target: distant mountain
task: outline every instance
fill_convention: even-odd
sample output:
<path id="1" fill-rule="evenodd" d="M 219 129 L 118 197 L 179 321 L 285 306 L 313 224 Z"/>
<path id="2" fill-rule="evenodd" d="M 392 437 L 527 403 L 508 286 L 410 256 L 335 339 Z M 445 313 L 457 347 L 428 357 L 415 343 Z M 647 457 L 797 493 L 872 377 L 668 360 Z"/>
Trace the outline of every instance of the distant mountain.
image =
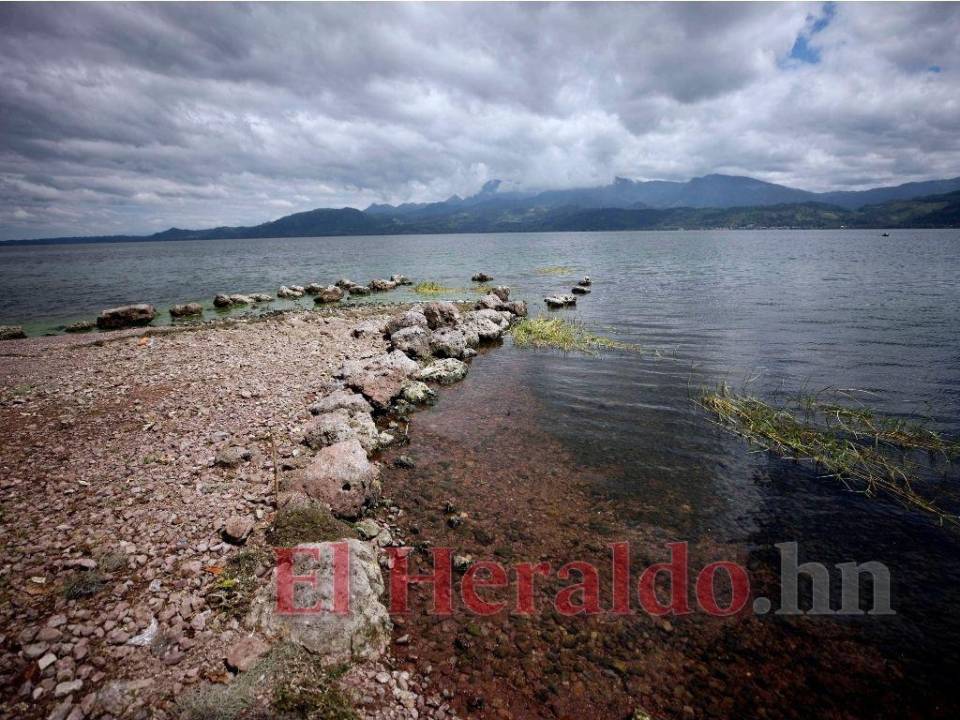
<path id="1" fill-rule="evenodd" d="M 496 232 L 781 227 L 812 228 L 870 227 L 875 228 L 921 227 L 960 227 L 960 178 L 849 192 L 814 193 L 743 177 L 710 175 L 683 182 L 651 181 L 640 182 L 619 178 L 607 186 L 536 193 L 500 192 L 500 181 L 489 181 L 478 194 L 465 198 L 454 196 L 442 202 L 370 206 L 365 212 L 352 208 L 314 210 L 293 214 L 260 225 L 192 230 L 174 228 L 147 236 L 82 237 L 13 241 L 17 244 L 36 244 L 362 235 Z"/>

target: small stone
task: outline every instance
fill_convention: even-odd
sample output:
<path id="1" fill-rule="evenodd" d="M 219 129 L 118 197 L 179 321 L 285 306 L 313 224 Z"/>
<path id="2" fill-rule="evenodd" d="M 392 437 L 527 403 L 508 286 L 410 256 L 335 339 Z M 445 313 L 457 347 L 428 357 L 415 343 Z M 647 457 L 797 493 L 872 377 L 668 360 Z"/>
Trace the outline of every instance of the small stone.
<path id="1" fill-rule="evenodd" d="M 231 646 L 226 655 L 225 660 L 227 667 L 236 672 L 245 672 L 253 667 L 259 658 L 269 650 L 269 645 L 256 635 L 250 635 L 240 639 Z"/>
<path id="2" fill-rule="evenodd" d="M 54 688 L 54 697 L 62 697 L 78 691 L 83 687 L 83 681 L 79 679 L 60 683 Z"/>
<path id="3" fill-rule="evenodd" d="M 56 656 L 52 653 L 48 652 L 38 660 L 38 665 L 40 670 L 43 671 L 57 660 Z"/>
<path id="4" fill-rule="evenodd" d="M 244 543 L 254 528 L 254 520 L 249 516 L 234 515 L 227 520 L 222 531 L 223 539 L 232 544 L 239 545 Z"/>

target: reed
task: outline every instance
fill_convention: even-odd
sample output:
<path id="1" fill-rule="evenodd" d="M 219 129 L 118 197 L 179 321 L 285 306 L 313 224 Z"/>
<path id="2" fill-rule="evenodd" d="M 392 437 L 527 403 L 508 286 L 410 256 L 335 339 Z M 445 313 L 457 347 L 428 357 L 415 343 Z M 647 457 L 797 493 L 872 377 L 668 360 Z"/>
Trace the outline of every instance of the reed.
<path id="1" fill-rule="evenodd" d="M 637 349 L 635 346 L 590 332 L 580 323 L 558 318 L 552 318 L 541 315 L 533 318 L 525 318 L 511 328 L 515 347 L 553 348 L 568 352 L 574 351 L 595 354 L 604 349 Z"/>
<path id="2" fill-rule="evenodd" d="M 939 507 L 935 500 L 920 494 L 914 488 L 919 476 L 919 469 L 906 452 L 919 450 L 942 454 L 948 461 L 956 455 L 960 446 L 932 431 L 896 419 L 882 418 L 868 409 L 821 402 L 813 396 L 794 400 L 791 407 L 775 407 L 757 398 L 733 393 L 724 383 L 716 392 L 703 392 L 698 399 L 699 404 L 714 415 L 719 425 L 739 435 L 755 445 L 786 458 L 810 461 L 826 471 L 826 476 L 838 479 L 849 488 L 869 496 L 887 494 L 905 505 L 932 514 L 942 523 L 960 524 L 960 518 Z"/>

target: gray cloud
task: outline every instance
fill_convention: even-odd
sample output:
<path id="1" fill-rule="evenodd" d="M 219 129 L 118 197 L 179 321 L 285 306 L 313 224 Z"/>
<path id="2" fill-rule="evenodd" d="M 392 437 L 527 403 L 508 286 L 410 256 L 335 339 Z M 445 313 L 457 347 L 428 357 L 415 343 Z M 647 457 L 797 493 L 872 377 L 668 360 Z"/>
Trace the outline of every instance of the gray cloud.
<path id="1" fill-rule="evenodd" d="M 158 4 L 3 4 L 0 12 L 0 239 L 61 234 L 101 234 L 254 222 L 313 207 L 425 200 L 475 192 L 488 178 L 501 177 L 514 187 L 540 189 L 607 183 L 614 176 L 678 179 L 711 172 L 739 173 L 818 190 L 960 175 L 960 7 L 952 4 L 838 4 L 825 28 L 816 20 L 830 15 L 820 4 L 241 4 Z M 801 35 L 819 62 L 790 54 Z"/>

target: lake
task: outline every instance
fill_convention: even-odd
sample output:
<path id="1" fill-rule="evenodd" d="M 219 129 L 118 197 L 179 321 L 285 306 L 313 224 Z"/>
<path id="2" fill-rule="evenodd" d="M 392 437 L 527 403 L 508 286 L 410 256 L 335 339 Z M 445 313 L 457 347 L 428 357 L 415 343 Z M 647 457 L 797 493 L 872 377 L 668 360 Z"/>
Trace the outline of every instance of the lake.
<path id="1" fill-rule="evenodd" d="M 615 528 L 656 530 L 657 536 L 732 547 L 762 574 L 773 566 L 773 544 L 796 540 L 802 559 L 826 563 L 879 561 L 891 568 L 894 617 L 820 618 L 807 620 L 846 633 L 828 652 L 870 657 L 898 667 L 890 681 L 904 707 L 888 707 L 871 674 L 836 686 L 837 664 L 825 661 L 811 676 L 826 695 L 857 697 L 853 713 L 953 717 L 960 703 L 951 683 L 960 667 L 960 621 L 955 612 L 960 595 L 960 533 L 884 498 L 865 498 L 809 467 L 756 452 L 721 428 L 694 401 L 701 389 L 726 384 L 772 402 L 800 393 L 840 392 L 884 414 L 918 421 L 955 439 L 960 433 L 960 235 L 956 230 L 836 231 L 756 231 L 517 234 L 282 239 L 0 247 L 0 324 L 23 324 L 30 334 L 49 332 L 118 304 L 151 301 L 165 315 L 170 304 L 200 300 L 210 310 L 215 293 L 275 292 L 281 284 L 331 283 L 342 275 L 359 282 L 398 273 L 460 289 L 449 298 L 472 298 L 470 275 L 485 270 L 531 305 L 531 315 L 546 313 L 543 296 L 568 290 L 585 274 L 595 282 L 576 307 L 554 312 L 640 350 L 609 350 L 597 357 L 505 347 L 477 358 L 468 381 L 422 419 L 426 437 L 488 398 L 525 398 L 513 421 L 497 420 L 498 438 L 516 451 L 504 455 L 521 463 L 530 428 L 530 457 L 563 457 L 562 467 L 580 473 Z M 944 505 L 956 512 L 956 470 L 932 464 L 925 476 Z M 494 442 L 475 425 L 453 426 L 466 445 Z M 767 638 L 767 646 L 807 632 L 784 620 Z M 753 661 L 773 674 L 778 656 L 752 647 Z M 408 287 L 368 301 L 421 300 Z M 740 708 L 748 713 L 751 685 L 743 685 Z M 782 710 L 785 695 L 768 707 Z"/>

